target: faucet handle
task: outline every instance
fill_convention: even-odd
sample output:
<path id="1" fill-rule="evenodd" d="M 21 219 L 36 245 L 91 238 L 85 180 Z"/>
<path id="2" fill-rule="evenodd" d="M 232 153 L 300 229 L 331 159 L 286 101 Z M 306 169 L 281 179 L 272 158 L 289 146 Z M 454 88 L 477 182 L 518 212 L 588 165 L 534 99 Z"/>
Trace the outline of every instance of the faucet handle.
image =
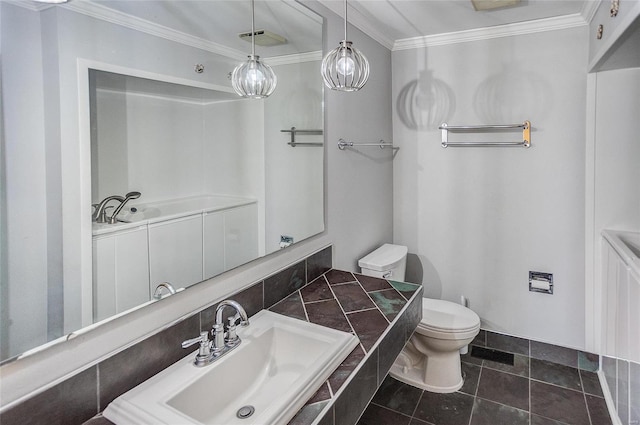
<path id="1" fill-rule="evenodd" d="M 228 317 L 227 334 L 225 340 L 225 345 L 230 346 L 237 345 L 240 340 L 236 332 L 236 322 L 239 318 L 239 316 Z"/>
<path id="2" fill-rule="evenodd" d="M 194 338 L 183 341 L 181 345 L 183 349 L 186 348 L 190 347 L 196 344 L 197 343 L 202 343 L 200 344 L 206 343 L 209 341 L 208 336 L 208 332 L 206 331 L 202 331 L 199 337 Z"/>
<path id="3" fill-rule="evenodd" d="M 99 223 L 107 223 L 109 220 L 107 214 L 107 209 L 111 208 L 115 208 L 112 206 L 104 206 L 97 221 Z"/>
<path id="4" fill-rule="evenodd" d="M 194 363 L 197 366 L 202 366 L 208 363 L 209 358 L 211 353 L 210 348 L 209 332 L 205 331 L 201 331 L 200 336 L 192 339 L 187 340 L 182 342 L 182 348 L 187 348 L 200 342 L 199 350 Z"/>

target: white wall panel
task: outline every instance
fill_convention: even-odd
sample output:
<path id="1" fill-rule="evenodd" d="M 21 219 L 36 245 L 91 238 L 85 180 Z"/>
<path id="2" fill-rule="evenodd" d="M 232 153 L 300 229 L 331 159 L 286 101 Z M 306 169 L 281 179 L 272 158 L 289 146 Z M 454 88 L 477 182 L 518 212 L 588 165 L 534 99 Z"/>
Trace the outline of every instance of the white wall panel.
<path id="1" fill-rule="evenodd" d="M 586 81 L 586 32 L 585 27 L 393 52 L 394 142 L 400 146 L 394 165 L 394 242 L 409 245 L 409 251 L 419 257 L 418 272 L 410 270 L 411 275 L 422 275 L 426 295 L 458 302 L 461 294 L 469 299 L 471 308 L 479 314 L 485 328 L 547 342 L 580 348 L 584 346 L 584 188 Z M 441 148 L 438 126 L 442 121 L 454 125 L 521 123 L 530 119 L 533 127 L 531 148 Z M 529 270 L 554 273 L 554 295 L 528 292 Z M 516 132 L 507 134 L 485 133 L 466 136 L 481 141 L 520 140 L 523 134 Z M 465 135 L 451 135 L 450 140 L 461 140 Z"/>

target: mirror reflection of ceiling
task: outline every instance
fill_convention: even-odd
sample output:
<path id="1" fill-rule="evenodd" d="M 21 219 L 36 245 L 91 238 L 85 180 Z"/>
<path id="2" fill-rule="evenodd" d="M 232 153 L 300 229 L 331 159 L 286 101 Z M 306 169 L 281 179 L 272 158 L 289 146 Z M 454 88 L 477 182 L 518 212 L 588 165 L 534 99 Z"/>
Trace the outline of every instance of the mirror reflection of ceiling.
<path id="1" fill-rule="evenodd" d="M 238 100 L 237 94 L 233 93 L 175 84 L 169 83 L 162 81 L 140 78 L 128 77 L 118 74 L 106 72 L 97 72 L 95 80 L 95 89 L 99 90 L 116 91 L 122 91 L 126 85 L 126 93 L 130 95 L 145 95 L 156 96 L 160 95 L 167 99 L 189 101 L 212 102 L 234 100 Z"/>
<path id="2" fill-rule="evenodd" d="M 186 0 L 182 1 L 168 0 L 149 1 L 109 0 L 107 1 L 72 1 L 64 5 L 73 9 L 91 7 L 104 8 L 108 12 L 119 13 L 135 17 L 187 35 L 218 44 L 237 51 L 238 57 L 245 58 L 251 49 L 251 44 L 240 38 L 238 34 L 251 31 L 251 2 L 235 0 Z M 266 1 L 257 0 L 255 4 L 255 30 L 263 29 L 284 37 L 288 42 L 282 45 L 266 47 L 256 46 L 256 53 L 262 57 L 280 56 L 305 52 L 318 51 L 318 40 L 322 38 L 321 18 L 294 2 Z"/>

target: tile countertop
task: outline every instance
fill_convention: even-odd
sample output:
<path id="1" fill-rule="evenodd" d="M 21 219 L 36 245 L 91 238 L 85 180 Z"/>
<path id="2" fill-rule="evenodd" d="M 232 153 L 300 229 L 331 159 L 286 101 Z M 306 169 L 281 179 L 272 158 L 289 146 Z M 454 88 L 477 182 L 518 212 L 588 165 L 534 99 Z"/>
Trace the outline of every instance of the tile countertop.
<path id="1" fill-rule="evenodd" d="M 421 315 L 421 303 L 416 302 L 422 295 L 422 287 L 414 284 L 391 281 L 333 269 L 308 284 L 273 306 L 269 310 L 288 316 L 355 334 L 359 337 L 360 343 L 291 421 L 288 425 L 309 425 L 313 423 L 326 425 L 354 424 L 368 403 L 370 397 L 364 397 L 358 405 L 350 400 L 348 386 L 356 387 L 364 383 L 372 396 L 386 375 L 395 358 L 417 326 Z M 98 415 L 84 425 L 110 425 L 113 423 Z M 365 368 L 371 377 L 358 380 L 357 374 L 367 375 Z M 359 394 L 363 392 L 358 388 L 351 388 Z M 372 364 L 369 368 L 365 363 Z"/>

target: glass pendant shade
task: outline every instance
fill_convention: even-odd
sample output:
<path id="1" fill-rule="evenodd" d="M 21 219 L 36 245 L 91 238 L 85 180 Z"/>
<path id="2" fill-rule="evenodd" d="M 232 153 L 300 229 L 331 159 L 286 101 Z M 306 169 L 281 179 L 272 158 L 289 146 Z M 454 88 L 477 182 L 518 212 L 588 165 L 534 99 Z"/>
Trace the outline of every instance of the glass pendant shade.
<path id="1" fill-rule="evenodd" d="M 344 91 L 356 91 L 362 88 L 367 82 L 369 75 L 369 63 L 365 56 L 352 46 L 352 41 L 342 40 L 338 47 L 327 54 L 323 59 L 321 68 L 322 76 L 326 86 L 333 90 Z"/>
<path id="2" fill-rule="evenodd" d="M 246 98 L 259 99 L 267 97 L 272 94 L 276 87 L 277 83 L 277 77 L 271 67 L 259 60 L 259 56 L 249 55 L 247 61 L 237 66 L 232 73 L 232 86 L 236 93 L 241 96 Z"/>
<path id="3" fill-rule="evenodd" d="M 344 39 L 340 42 L 338 47 L 327 54 L 322 61 L 321 72 L 325 85 L 333 90 L 350 92 L 360 90 L 366 83 L 369 76 L 369 63 L 365 56 L 352 46 L 352 42 L 348 41 L 347 32 L 347 0 L 344 0 Z"/>
<path id="4" fill-rule="evenodd" d="M 251 38 L 252 50 L 247 61 L 237 66 L 232 73 L 231 80 L 234 91 L 239 95 L 246 98 L 258 99 L 265 98 L 272 94 L 276 87 L 277 83 L 277 79 L 276 75 L 270 66 L 260 61 L 258 56 L 255 53 L 255 1 L 251 0 L 251 12 L 252 16 L 251 25 Z"/>

